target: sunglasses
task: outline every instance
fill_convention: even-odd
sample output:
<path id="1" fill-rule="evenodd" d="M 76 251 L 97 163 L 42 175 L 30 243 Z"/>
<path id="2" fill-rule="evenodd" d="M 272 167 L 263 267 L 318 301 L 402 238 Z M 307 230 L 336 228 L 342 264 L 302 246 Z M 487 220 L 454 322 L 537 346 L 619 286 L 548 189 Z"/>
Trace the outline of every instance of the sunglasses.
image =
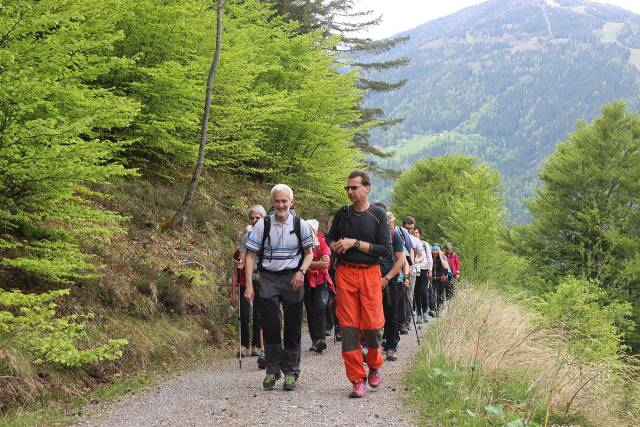
<path id="1" fill-rule="evenodd" d="M 355 191 L 359 189 L 363 185 L 356 185 L 350 186 L 348 185 L 344 187 L 345 191 L 349 192 L 348 191 L 350 190 Z"/>

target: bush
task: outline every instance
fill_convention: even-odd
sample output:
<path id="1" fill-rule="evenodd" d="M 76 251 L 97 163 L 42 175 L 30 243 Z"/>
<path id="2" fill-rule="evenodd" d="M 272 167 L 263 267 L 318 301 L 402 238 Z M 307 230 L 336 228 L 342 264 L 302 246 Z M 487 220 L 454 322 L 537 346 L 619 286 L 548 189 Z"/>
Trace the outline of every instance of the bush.
<path id="1" fill-rule="evenodd" d="M 15 348 L 29 356 L 31 363 L 38 365 L 54 365 L 70 367 L 76 367 L 89 363 L 99 362 L 105 360 L 114 361 L 121 357 L 123 347 L 128 344 L 127 340 L 119 339 L 110 340 L 104 344 L 93 348 L 82 350 L 77 347 L 78 342 L 87 338 L 86 325 L 78 321 L 78 315 L 56 317 L 56 305 L 53 300 L 69 294 L 69 290 L 65 289 L 39 294 L 24 294 L 19 291 L 6 292 L 0 289 L 0 308 L 5 308 L 0 313 L 0 343 L 2 347 Z"/>
<path id="2" fill-rule="evenodd" d="M 589 361 L 602 361 L 617 357 L 624 349 L 622 342 L 624 335 L 633 328 L 633 323 L 627 319 L 631 312 L 631 304 L 611 301 L 609 295 L 595 281 L 584 280 L 568 277 L 560 283 L 554 291 L 545 295 L 537 307 L 542 315 L 542 320 L 547 326 L 561 328 L 564 332 L 568 341 L 569 349 L 574 355 Z"/>

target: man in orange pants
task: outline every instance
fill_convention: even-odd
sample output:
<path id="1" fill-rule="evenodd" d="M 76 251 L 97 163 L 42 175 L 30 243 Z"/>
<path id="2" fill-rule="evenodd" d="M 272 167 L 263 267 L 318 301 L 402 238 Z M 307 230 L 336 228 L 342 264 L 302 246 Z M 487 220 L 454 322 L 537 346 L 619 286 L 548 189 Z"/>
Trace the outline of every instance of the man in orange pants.
<path id="1" fill-rule="evenodd" d="M 380 257 L 391 257 L 391 239 L 385 210 L 369 203 L 368 196 L 371 189 L 370 175 L 362 171 L 354 171 L 349 175 L 346 190 L 352 204 L 341 208 L 333 218 L 332 225 L 326 239 L 332 250 L 337 253 L 338 263 L 336 270 L 336 313 L 342 329 L 342 353 L 348 379 L 354 384 L 350 397 L 355 398 L 365 397 L 367 380 L 372 388 L 379 387 L 381 379 L 380 371 L 383 361 L 381 350 L 382 329 L 384 325 L 384 318 L 382 300 L 382 284 L 380 268 Z M 365 372 L 361 341 L 363 337 L 367 350 L 366 362 L 369 368 L 369 373 Z"/>

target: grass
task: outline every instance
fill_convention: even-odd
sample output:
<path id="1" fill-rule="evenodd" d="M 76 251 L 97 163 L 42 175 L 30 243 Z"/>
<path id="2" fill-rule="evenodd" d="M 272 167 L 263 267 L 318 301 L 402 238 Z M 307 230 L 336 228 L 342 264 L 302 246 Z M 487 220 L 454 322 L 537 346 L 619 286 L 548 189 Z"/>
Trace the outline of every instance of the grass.
<path id="1" fill-rule="evenodd" d="M 640 415 L 630 404 L 629 389 L 624 387 L 620 375 L 609 366 L 583 363 L 570 356 L 560 338 L 554 332 L 536 327 L 535 315 L 518 304 L 510 302 L 496 291 L 487 288 L 473 289 L 468 286 L 462 288 L 442 318 L 429 329 L 415 365 L 407 377 L 408 389 L 407 404 L 420 413 L 421 424 L 427 426 L 529 426 L 578 425 L 583 427 L 604 425 L 633 426 Z"/>

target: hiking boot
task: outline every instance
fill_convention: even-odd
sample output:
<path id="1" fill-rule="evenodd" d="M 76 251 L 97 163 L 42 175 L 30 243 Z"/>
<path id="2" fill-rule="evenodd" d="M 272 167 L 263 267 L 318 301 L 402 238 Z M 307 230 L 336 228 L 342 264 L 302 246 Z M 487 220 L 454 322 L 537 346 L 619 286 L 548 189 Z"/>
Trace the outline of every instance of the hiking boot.
<path id="1" fill-rule="evenodd" d="M 326 343 L 323 339 L 320 339 L 315 342 L 315 352 L 320 353 L 321 353 L 327 348 L 327 344 Z"/>
<path id="2" fill-rule="evenodd" d="M 276 374 L 273 374 L 267 373 L 263 381 L 263 389 L 266 390 L 273 390 L 277 380 L 280 379 L 280 373 Z"/>
<path id="3" fill-rule="evenodd" d="M 257 362 L 258 368 L 262 370 L 262 369 L 266 369 L 266 360 L 262 351 L 261 354 L 258 355 Z"/>
<path id="4" fill-rule="evenodd" d="M 368 377 L 368 381 L 369 385 L 373 388 L 377 388 L 380 384 L 381 380 L 381 374 L 379 369 L 370 369 L 369 372 Z"/>
<path id="5" fill-rule="evenodd" d="M 294 374 L 292 373 L 285 373 L 284 375 L 284 379 L 283 390 L 287 391 L 291 391 L 295 390 L 296 386 L 296 378 Z"/>
<path id="6" fill-rule="evenodd" d="M 396 356 L 397 351 L 394 349 L 387 349 L 385 352 L 386 360 L 389 361 L 396 361 L 397 359 L 397 354 Z"/>
<path id="7" fill-rule="evenodd" d="M 403 324 L 400 328 L 399 334 L 400 333 L 402 335 L 407 335 L 408 333 L 408 328 L 404 325 Z"/>
<path id="8" fill-rule="evenodd" d="M 363 379 L 358 379 L 353 385 L 353 389 L 349 396 L 351 398 L 361 398 L 366 397 L 367 392 L 366 391 L 366 378 L 361 378 Z"/>
<path id="9" fill-rule="evenodd" d="M 242 356 L 243 358 L 246 357 L 250 357 L 251 353 L 251 351 L 250 349 L 245 347 L 240 352 L 239 350 L 236 354 L 236 357 L 238 357 Z"/>
<path id="10" fill-rule="evenodd" d="M 316 344 L 314 341 L 310 347 L 309 346 L 309 351 L 312 352 L 313 352 L 317 351 Z"/>

